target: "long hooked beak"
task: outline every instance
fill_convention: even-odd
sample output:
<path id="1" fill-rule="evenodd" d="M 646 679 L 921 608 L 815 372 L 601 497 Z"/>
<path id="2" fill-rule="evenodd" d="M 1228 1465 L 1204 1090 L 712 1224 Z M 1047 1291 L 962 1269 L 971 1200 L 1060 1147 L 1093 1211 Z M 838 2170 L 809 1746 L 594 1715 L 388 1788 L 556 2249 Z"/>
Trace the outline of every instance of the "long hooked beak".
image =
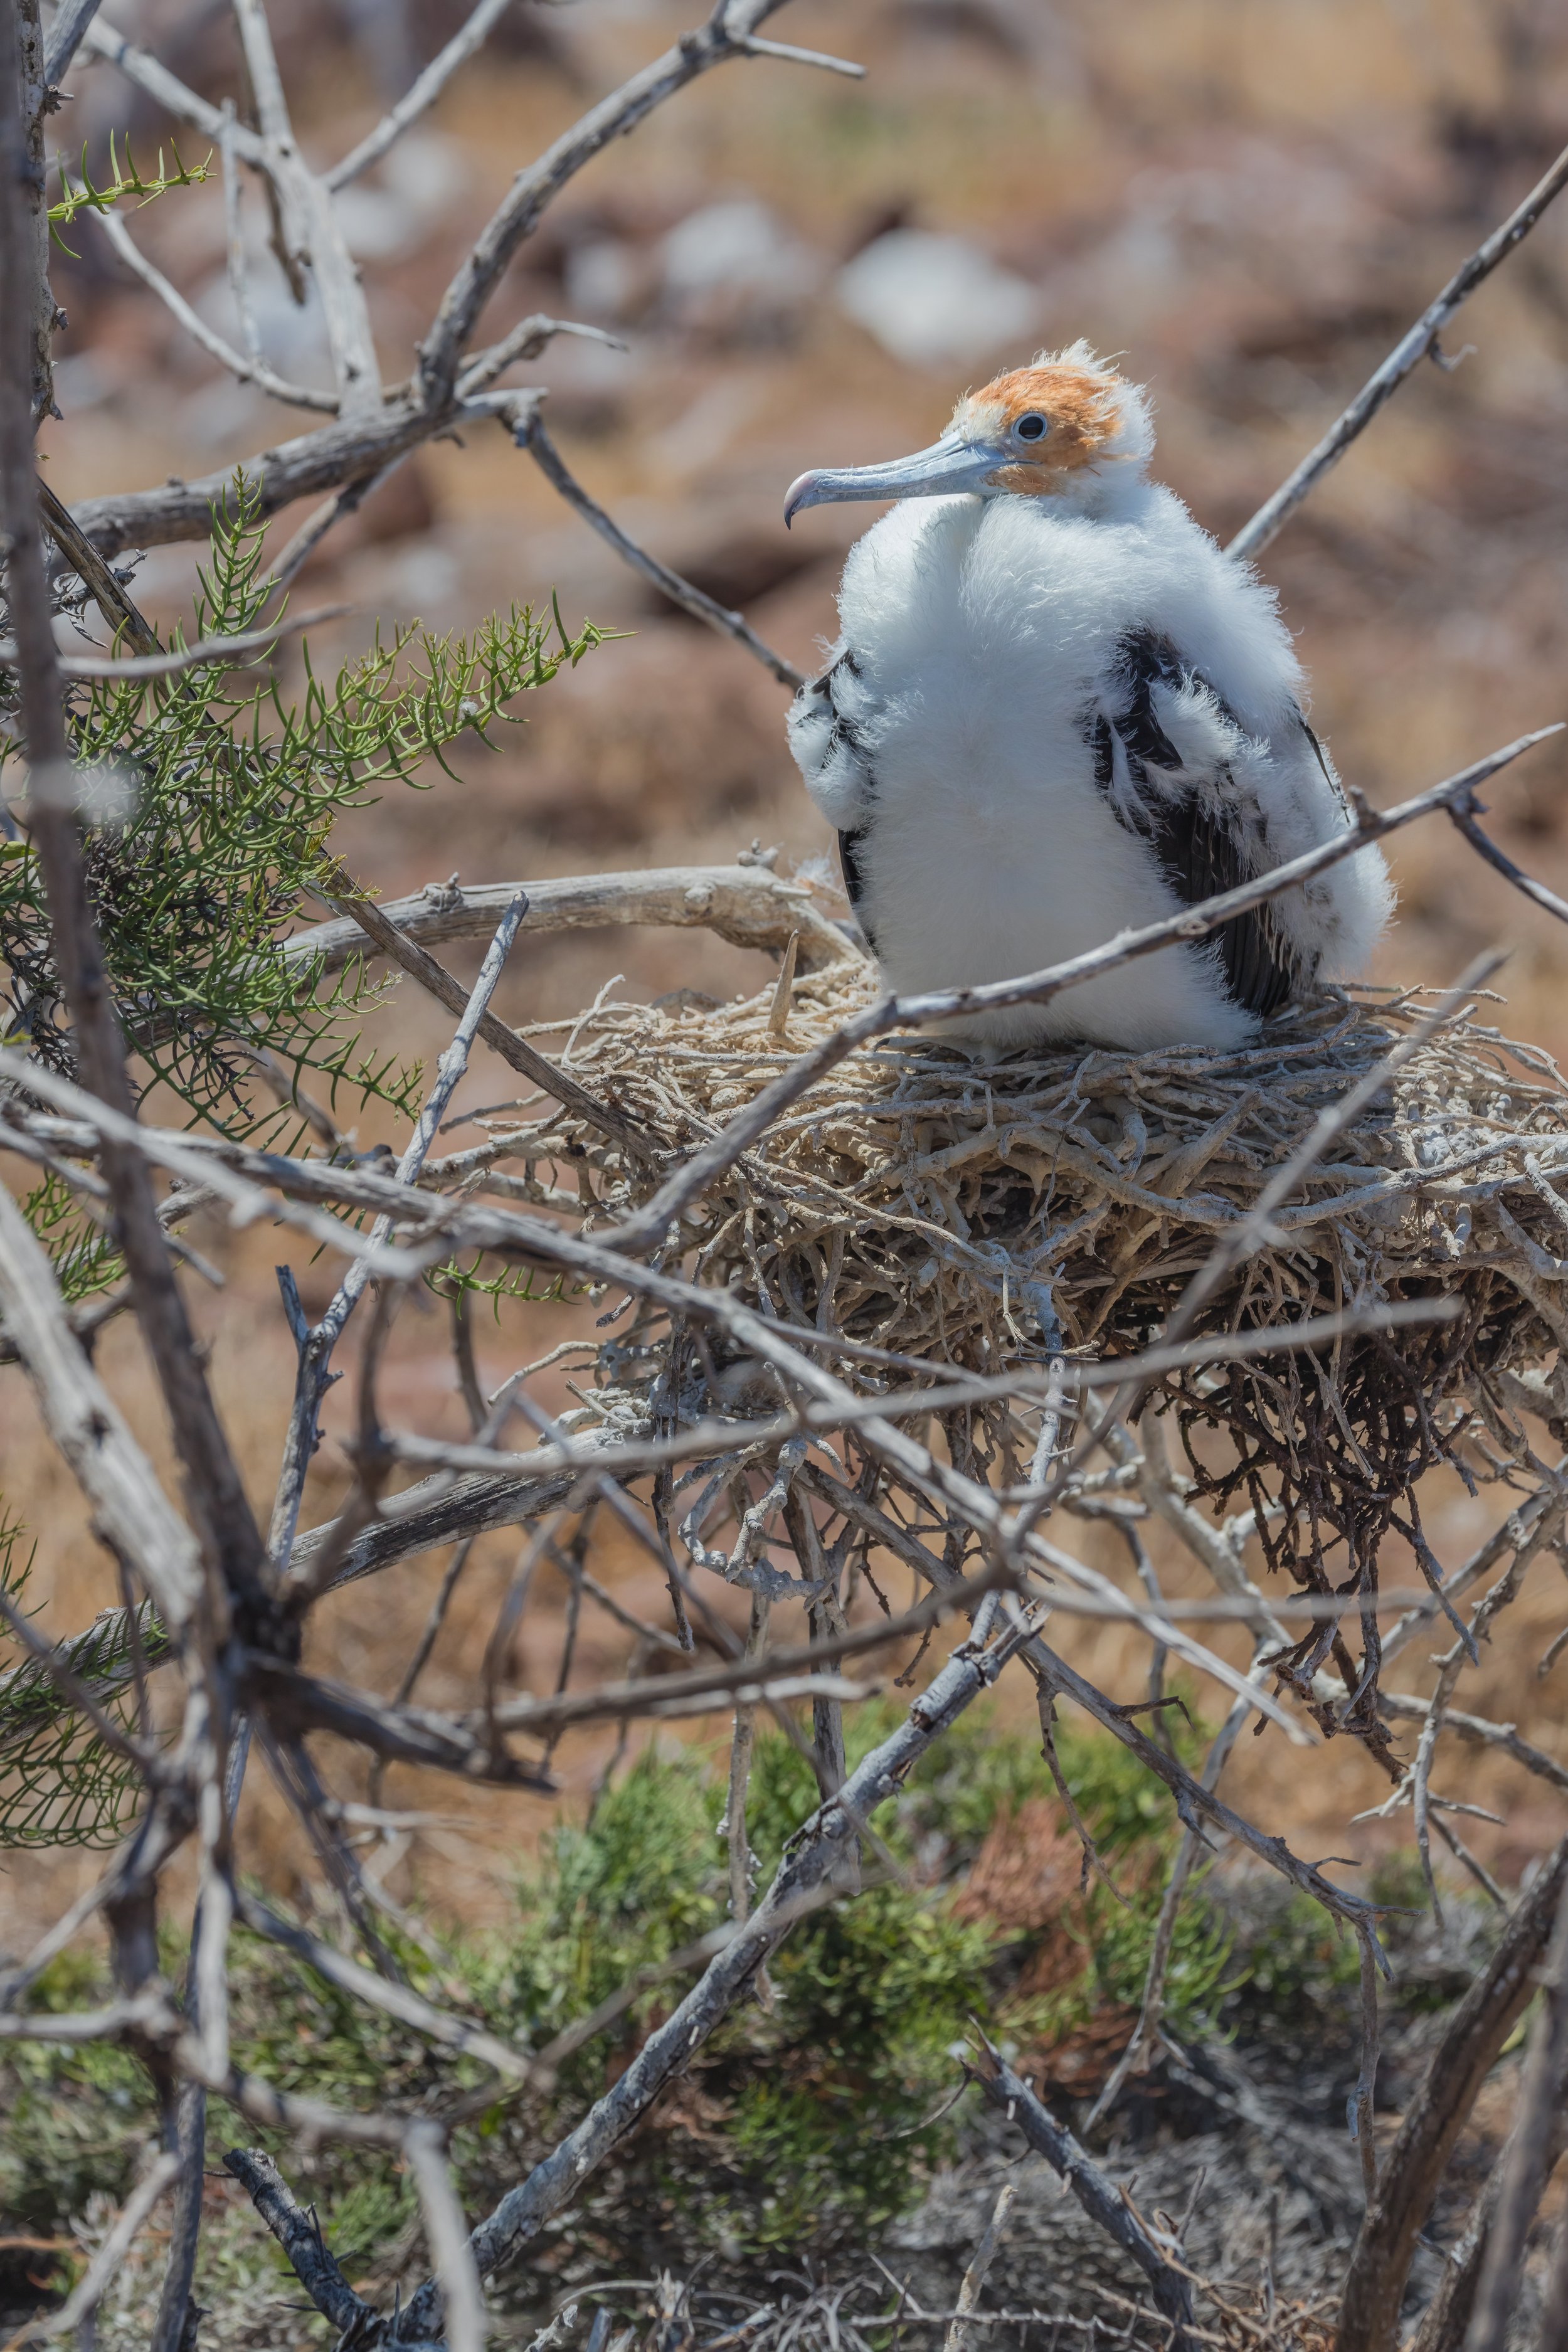
<path id="1" fill-rule="evenodd" d="M 999 440 L 972 439 L 952 429 L 929 448 L 902 458 L 864 467 L 805 472 L 791 485 L 785 499 L 784 519 L 787 529 L 797 512 L 822 503 L 890 500 L 905 498 L 943 496 L 980 490 L 1009 459 Z"/>

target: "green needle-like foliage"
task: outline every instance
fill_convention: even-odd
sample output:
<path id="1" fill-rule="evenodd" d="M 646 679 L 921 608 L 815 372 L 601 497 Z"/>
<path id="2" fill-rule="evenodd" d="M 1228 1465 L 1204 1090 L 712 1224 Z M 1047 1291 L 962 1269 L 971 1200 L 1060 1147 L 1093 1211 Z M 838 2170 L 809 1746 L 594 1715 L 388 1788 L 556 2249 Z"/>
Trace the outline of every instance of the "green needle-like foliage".
<path id="1" fill-rule="evenodd" d="M 140 1783 L 126 1762 L 109 1750 L 79 1714 L 62 1701 L 57 1684 L 5 1624 L 0 1624 L 0 1846 L 105 1846 L 117 1843 L 140 1793 Z M 101 1703 L 112 1718 L 127 1723 L 126 1693 L 132 1668 L 131 1652 L 114 1653 L 121 1620 L 117 1615 L 101 1620 L 76 1647 L 73 1664 L 81 1680 L 98 1688 Z M 0 1508 L 0 1592 L 17 1615 L 28 1614 L 26 1592 L 33 1557 L 22 1527 Z M 145 1634 L 151 1615 L 143 1603 L 140 1622 Z"/>
<path id="2" fill-rule="evenodd" d="M 334 1102 L 344 1087 L 357 1105 L 375 1097 L 412 1118 L 421 1097 L 420 1069 L 363 1050 L 359 1016 L 378 993 L 358 960 L 332 979 L 286 956 L 283 944 L 302 914 L 316 915 L 336 817 L 374 802 L 389 784 L 418 786 L 429 761 L 448 772 L 455 746 L 519 721 L 515 703 L 603 641 L 593 624 L 570 636 L 554 603 L 544 618 L 517 606 L 464 639 L 403 628 L 328 680 L 306 662 L 302 693 L 287 700 L 271 673 L 207 665 L 171 677 L 95 680 L 70 688 L 68 717 L 79 778 L 89 877 L 109 977 L 142 1097 L 161 1083 L 182 1103 L 191 1123 L 247 1142 L 293 1144 L 303 1129 L 297 1108 L 258 1079 L 261 1062 Z M 25 1664 L 0 1676 L 0 1843 L 112 1843 L 135 1797 L 134 1781 L 47 1675 Z M 54 965 L 39 862 L 24 833 L 0 838 L 0 1036 L 56 1073 L 75 1075 L 74 1047 Z M 256 630 L 273 598 L 257 503 L 242 483 L 229 510 L 218 512 L 192 617 L 192 643 Z M 38 1181 L 23 1204 L 68 1299 L 77 1303 L 113 1286 L 121 1263 L 96 1202 L 73 1183 L 68 1165 Z M 111 1708 L 124 1705 L 132 1661 L 89 1648 L 76 1664 Z M 0 1571 L 16 1549 L 16 1531 L 0 1527 Z M 15 681 L 0 671 L 0 709 L 15 709 Z M 132 173 L 124 190 L 157 192 Z"/>
<path id="3" fill-rule="evenodd" d="M 111 133 L 110 142 L 110 180 L 102 186 L 93 184 L 84 147 L 80 167 L 80 182 L 74 184 L 63 158 L 57 158 L 62 194 L 47 210 L 52 237 L 61 249 L 78 257 L 58 232 L 62 226 L 71 225 L 82 211 L 105 212 L 130 196 L 143 205 L 173 190 L 200 184 L 211 176 L 211 157 L 195 166 L 186 166 L 172 141 L 173 169 L 165 169 L 162 146 L 154 173 L 148 179 L 138 169 L 127 143 L 123 169 L 117 160 L 115 134 Z"/>
<path id="4" fill-rule="evenodd" d="M 274 677 L 207 666 L 171 679 L 93 680 L 72 690 L 69 723 L 82 786 L 89 877 L 111 987 L 144 1090 L 161 1081 L 198 1122 L 237 1139 L 270 1142 L 298 1129 L 297 1114 L 257 1086 L 258 1056 L 273 1055 L 293 1076 L 416 1112 L 419 1071 L 362 1051 L 357 1014 L 374 995 L 357 961 L 330 983 L 285 956 L 282 943 L 326 875 L 330 832 L 340 813 L 373 803 L 389 783 L 416 785 L 427 761 L 446 769 L 460 738 L 492 740 L 497 725 L 517 723 L 513 704 L 602 641 L 591 623 L 574 639 L 559 621 L 518 607 L 464 639 L 405 628 L 327 681 L 310 666 L 299 702 L 285 701 Z M 9 981 L 3 1024 L 44 1066 L 70 1076 L 75 1060 L 52 960 L 39 864 L 25 839 L 0 844 L 0 959 Z M 193 641 L 255 630 L 271 596 L 255 502 L 242 486 L 230 511 L 215 515 L 214 538 L 195 604 Z M 112 1279 L 115 1260 L 57 1177 L 37 1190 L 27 1206 L 71 1297 L 88 1296 Z"/>

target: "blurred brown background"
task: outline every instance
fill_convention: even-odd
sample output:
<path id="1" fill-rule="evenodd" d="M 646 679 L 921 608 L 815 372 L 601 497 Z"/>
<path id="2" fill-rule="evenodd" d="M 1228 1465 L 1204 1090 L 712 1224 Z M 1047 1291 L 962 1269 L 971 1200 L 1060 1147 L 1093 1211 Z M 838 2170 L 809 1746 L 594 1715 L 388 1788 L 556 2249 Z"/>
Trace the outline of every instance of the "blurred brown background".
<path id="1" fill-rule="evenodd" d="M 1154 390 L 1161 470 L 1222 539 L 1244 520 L 1568 137 L 1568 14 L 1544 0 L 860 0 L 790 8 L 768 31 L 864 59 L 863 84 L 776 62 L 728 67 L 683 94 L 579 176 L 520 255 L 486 330 L 538 310 L 612 329 L 627 351 L 562 340 L 530 371 L 567 462 L 637 539 L 729 603 L 802 667 L 833 631 L 837 569 L 865 513 L 828 508 L 783 531 L 783 489 L 806 465 L 871 460 L 929 442 L 963 388 L 1035 349 L 1086 335 Z M 298 583 L 297 604 L 348 599 L 354 612 L 311 640 L 319 666 L 415 615 L 441 630 L 557 589 L 565 613 L 629 632 L 542 695 L 507 746 L 352 822 L 340 845 L 387 897 L 458 872 L 469 881 L 729 857 L 755 837 L 782 848 L 781 872 L 830 845 L 784 750 L 784 691 L 746 656 L 658 601 L 569 512 L 498 426 L 419 454 L 334 538 Z M 1447 371 L 1425 367 L 1264 558 L 1314 682 L 1313 715 L 1343 771 L 1378 802 L 1400 797 L 1524 730 L 1568 715 L 1568 202 L 1460 314 Z M 450 269 L 516 168 L 677 32 L 693 12 L 658 0 L 518 1 L 488 49 L 383 164 L 340 200 L 372 294 L 387 379 L 401 373 Z M 60 419 L 44 433 L 50 483 L 66 499 L 210 471 L 300 427 L 200 355 L 82 219 L 58 265 Z M 1552 1048 L 1563 1040 L 1568 935 L 1479 866 L 1446 827 L 1394 845 L 1402 909 L 1378 976 L 1440 982 L 1495 940 L 1511 944 L 1504 1025 Z M 271 15 L 299 130 L 314 161 L 344 151 L 461 19 L 448 0 L 274 0 Z M 268 1236 L 201 1235 L 229 1283 L 199 1305 L 260 1509 L 268 1504 L 291 1371 L 269 1266 L 291 1253 L 310 1305 L 325 1302 L 328 1275 Z M 614 933 L 519 944 L 498 1003 L 514 1022 L 572 1013 L 618 972 L 624 992 L 755 990 L 766 966 L 694 933 Z M 36 1534 L 46 1622 L 65 1631 L 112 1597 L 108 1574 L 12 1374 L 0 1428 L 0 1491 Z M 389 1882 L 476 1918 L 495 1916 L 507 1864 L 546 1818 L 537 1801 L 420 1787 L 405 1775 L 393 1794 L 462 1818 L 417 1840 Z M 1318 1850 L 1365 1853 L 1405 1830 L 1344 1825 L 1387 1787 L 1345 1741 L 1303 1765 L 1272 1731 L 1232 1766 L 1231 1794 Z M 1460 1703 L 1512 1720 L 1568 1762 L 1557 1727 L 1568 1660 L 1538 1683 L 1533 1664 L 1563 1614 L 1561 1581 L 1546 1560 Z M 444 1563 L 437 1558 L 342 1595 L 313 1634 L 315 1664 L 391 1688 Z M 214 324 L 231 331 L 216 180 L 127 216 L 136 238 Z M 111 0 L 110 14 L 208 95 L 245 100 L 231 17 L 217 0 Z M 1496 786 L 1496 836 L 1554 887 L 1568 887 L 1568 752 L 1548 745 Z M 404 1312 L 384 1402 L 403 1424 L 463 1433 L 442 1310 Z M 77 66 L 57 135 L 70 156 L 128 131 L 145 169 L 168 128 L 105 66 Z M 268 355 L 292 376 L 327 380 L 318 323 L 288 297 L 253 190 L 246 216 Z M 422 1696 L 457 1700 L 518 1545 L 504 1535 L 482 1543 Z M 1555 1827 L 1542 1785 L 1489 1759 L 1463 1778 L 1510 1820 L 1475 1841 L 1509 1876 Z M 498 1375 L 587 1323 L 576 1309 L 509 1306 L 483 1335 L 482 1361 Z M 160 622 L 182 613 L 198 551 L 153 551 L 134 592 Z M 1143 1654 L 1084 1630 L 1062 1635 L 1075 1660 L 1124 1696 L 1142 1690 Z M 1456 1492 L 1426 1517 L 1449 1567 L 1498 1515 Z M 162 1447 L 132 1332 L 116 1326 L 102 1357 L 153 1444 Z M 547 1578 L 521 1650 L 526 1682 L 549 1686 L 562 1596 Z M 426 1054 L 445 1041 L 439 1015 L 405 987 L 377 1030 Z M 306 1520 L 327 1515 L 347 1482 L 330 1436 L 312 1482 Z M 460 1105 L 506 1100 L 516 1081 L 481 1052 Z M 259 1848 L 282 1889 L 304 1865 L 279 1820 Z M 10 1901 L 26 1912 L 60 1867 L 12 1861 Z M 657 1612 L 644 1567 L 609 1544 L 599 1567 Z M 603 1759 L 586 1741 L 562 1752 L 563 1786 L 580 1797 Z M 586 1664 L 621 1671 L 627 1637 L 600 1619 Z"/>

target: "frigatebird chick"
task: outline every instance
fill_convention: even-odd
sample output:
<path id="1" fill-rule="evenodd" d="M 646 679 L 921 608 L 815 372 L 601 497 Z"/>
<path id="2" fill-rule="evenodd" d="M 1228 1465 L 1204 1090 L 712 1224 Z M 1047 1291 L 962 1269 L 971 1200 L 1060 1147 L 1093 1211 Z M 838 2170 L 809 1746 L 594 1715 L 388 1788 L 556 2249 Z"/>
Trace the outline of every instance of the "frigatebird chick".
<path id="1" fill-rule="evenodd" d="M 888 983 L 904 992 L 1012 979 L 1047 968 L 1273 868 L 1352 824 L 1342 789 L 1303 711 L 1303 677 L 1271 591 L 1203 530 L 1176 495 L 1146 477 L 1153 442 L 1147 397 L 1079 341 L 969 394 L 933 447 L 886 464 L 805 473 L 788 490 L 784 520 L 826 501 L 899 500 L 850 551 L 838 599 L 843 635 L 790 712 L 789 743 L 812 796 L 838 834 L 846 887 Z M 1160 950 L 1037 1005 L 1005 1009 L 942 1027 L 995 1045 L 1070 1036 L 1138 1051 L 1180 1044 L 1234 1048 L 1321 978 L 1353 976 L 1372 950 L 1394 902 L 1382 855 L 1371 846 L 1201 940 Z"/>

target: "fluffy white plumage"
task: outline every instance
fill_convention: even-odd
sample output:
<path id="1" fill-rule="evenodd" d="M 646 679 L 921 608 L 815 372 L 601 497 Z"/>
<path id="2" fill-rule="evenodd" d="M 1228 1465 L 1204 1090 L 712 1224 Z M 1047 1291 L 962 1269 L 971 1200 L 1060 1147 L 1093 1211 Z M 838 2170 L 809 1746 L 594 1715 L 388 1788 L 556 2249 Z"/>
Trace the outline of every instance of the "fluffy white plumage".
<path id="1" fill-rule="evenodd" d="M 1058 961 L 1298 855 L 1349 824 L 1342 792 L 1302 714 L 1303 677 L 1271 592 L 1204 532 L 1180 500 L 1144 473 L 1152 441 L 1145 397 L 1080 346 L 1005 377 L 964 403 L 936 448 L 894 465 L 801 478 L 786 511 L 832 498 L 901 498 L 849 553 L 838 602 L 843 632 L 821 676 L 799 694 L 788 722 L 791 748 L 815 801 L 838 832 L 850 893 L 889 984 L 903 992 L 1009 979 Z M 998 1045 L 1066 1035 L 1140 1050 L 1174 1044 L 1241 1045 L 1263 1016 L 1320 978 L 1353 974 L 1371 950 L 1393 905 L 1382 856 L 1369 848 L 1207 941 L 1162 951 L 1055 999 L 942 1027 Z"/>

